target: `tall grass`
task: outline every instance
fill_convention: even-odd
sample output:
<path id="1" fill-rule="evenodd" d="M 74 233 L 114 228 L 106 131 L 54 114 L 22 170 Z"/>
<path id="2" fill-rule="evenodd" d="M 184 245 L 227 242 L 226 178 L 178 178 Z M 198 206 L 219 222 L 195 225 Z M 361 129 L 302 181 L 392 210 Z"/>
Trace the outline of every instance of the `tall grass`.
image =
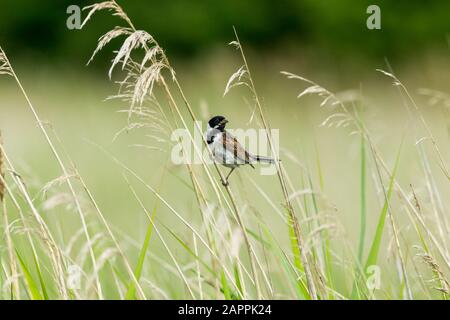
<path id="1" fill-rule="evenodd" d="M 388 213 L 393 239 L 395 245 L 401 277 L 400 279 L 401 285 L 407 292 L 404 296 L 402 290 L 398 296 L 412 299 L 413 295 L 409 282 L 404 253 L 401 247 L 400 238 L 397 224 L 393 215 L 391 205 L 391 197 L 393 186 L 397 188 L 402 198 L 414 215 L 413 218 L 410 214 L 411 223 L 416 224 L 418 220 L 426 231 L 437 250 L 446 264 L 448 265 L 446 254 L 442 246 L 446 246 L 446 239 L 441 244 L 434 238 L 433 233 L 420 216 L 410 199 L 406 195 L 402 188 L 396 179 L 396 170 L 398 166 L 398 157 L 393 173 L 388 169 L 376 145 L 372 142 L 372 138 L 370 133 L 366 126 L 361 122 L 357 112 L 352 112 L 346 105 L 345 101 L 340 99 L 337 95 L 331 92 L 314 82 L 297 75 L 287 72 L 283 72 L 288 78 L 293 79 L 301 80 L 305 82 L 309 85 L 299 96 L 300 97 L 306 94 L 318 94 L 322 99 L 321 106 L 331 105 L 332 106 L 339 106 L 342 112 L 335 112 L 324 121 L 323 125 L 342 127 L 353 125 L 357 133 L 362 134 L 373 155 L 375 173 L 379 180 L 384 198 L 384 203 L 377 229 L 375 238 L 372 244 L 372 248 L 366 264 L 366 268 L 376 262 L 376 258 L 386 215 Z M 446 177 L 446 167 L 439 149 L 423 116 L 419 117 L 429 134 L 435 151 L 440 162 L 439 165 Z M 401 87 L 418 112 L 418 107 L 404 85 L 400 81 L 396 76 L 391 73 L 380 70 L 380 71 L 394 80 L 394 85 Z M 389 192 L 383 187 L 382 168 L 387 173 L 390 180 Z M 360 270 L 358 265 L 355 275 L 366 272 L 364 270 Z M 418 236 L 422 239 L 421 231 L 418 231 Z M 365 228 L 364 224 L 361 224 L 361 229 Z M 364 192 L 362 186 L 360 192 Z M 351 297 L 356 297 L 353 293 Z M 360 256 L 363 256 L 360 250 Z M 358 281 L 358 275 L 355 280 Z"/>
<path id="2" fill-rule="evenodd" d="M 3 166 L 4 168 L 3 150 L 3 143 L 1 134 L 1 130 L 0 133 L 0 175 L 1 179 L 0 184 L 0 201 L 3 202 L 5 191 L 4 176 L 5 178 L 4 170 Z"/>
<path id="3" fill-rule="evenodd" d="M 128 190 L 122 190 L 121 197 L 132 198 L 146 222 L 140 243 L 133 239 L 138 235 L 124 235 L 116 227 L 72 159 L 63 141 L 52 127 L 43 122 L 39 112 L 5 52 L 0 48 L 0 72 L 14 81 L 25 100 L 25 106 L 35 120 L 59 176 L 37 189 L 29 185 L 0 140 L 0 196 L 4 242 L 1 246 L 1 297 L 7 299 L 141 299 L 164 298 L 217 299 L 378 299 L 448 298 L 449 290 L 450 257 L 448 251 L 449 224 L 445 213 L 448 205 L 436 179 L 449 178 L 446 159 L 416 100 L 392 70 L 380 72 L 394 80 L 410 122 L 395 154 L 387 153 L 371 128 L 363 94 L 335 93 L 315 82 L 290 72 L 282 72 L 287 78 L 301 81 L 302 85 L 298 98 L 316 94 L 320 99 L 316 106 L 327 109 L 321 125 L 359 137 L 359 167 L 354 169 L 354 177 L 359 178 L 358 194 L 348 200 L 360 205 L 354 217 L 358 242 L 349 240 L 334 206 L 326 195 L 327 178 L 319 146 L 314 140 L 315 162 L 313 167 L 293 151 L 284 149 L 278 155 L 271 133 L 272 122 L 270 108 L 260 94 L 242 43 L 236 29 L 231 44 L 237 50 L 241 64 L 225 85 L 225 95 L 238 85 L 247 88 L 256 121 L 265 132 L 276 167 L 276 188 L 269 189 L 247 173 L 242 183 L 222 184 L 225 178 L 218 164 L 208 165 L 203 157 L 203 149 L 208 150 L 205 139 L 201 147 L 194 143 L 194 135 L 204 135 L 196 111 L 165 51 L 151 34 L 138 28 L 118 3 L 113 0 L 86 6 L 87 15 L 83 27 L 100 11 L 109 11 L 120 23 L 100 37 L 89 63 L 111 43 L 122 42 L 114 53 L 108 74 L 110 79 L 117 77 L 118 92 L 110 97 L 124 104 L 125 126 L 116 136 L 134 130 L 153 139 L 152 152 L 158 149 L 156 142 L 164 142 L 169 148 L 178 143 L 170 140 L 173 129 L 182 128 L 187 131 L 195 153 L 203 162 L 199 165 L 185 164 L 183 172 L 173 173 L 164 162 L 158 186 L 153 186 L 140 172 L 101 146 L 90 143 L 103 160 L 115 165 Z M 424 182 L 425 193 L 416 194 L 416 188 L 400 178 L 399 172 L 406 162 L 404 154 L 407 146 L 412 147 L 423 171 L 414 174 Z M 64 235 L 64 222 L 47 215 L 63 199 L 66 206 L 57 210 L 77 213 L 79 228 L 74 234 Z M 193 200 L 192 213 L 178 207 L 178 189 L 168 194 L 161 188 L 169 173 L 174 176 L 180 189 L 189 193 Z M 447 96 L 431 91 L 422 91 L 435 97 L 435 103 L 445 103 Z M 369 285 L 378 282 L 369 271 L 376 266 L 381 272 L 379 287 Z M 155 251 L 158 244 L 166 255 L 163 259 Z M 276 222 L 282 222 L 282 232 L 274 227 Z M 375 225 L 369 223 L 376 212 Z M 80 271 L 74 279 L 73 267 Z M 255 206 L 256 195 L 262 203 Z M 341 181 L 343 189 L 348 181 Z"/>

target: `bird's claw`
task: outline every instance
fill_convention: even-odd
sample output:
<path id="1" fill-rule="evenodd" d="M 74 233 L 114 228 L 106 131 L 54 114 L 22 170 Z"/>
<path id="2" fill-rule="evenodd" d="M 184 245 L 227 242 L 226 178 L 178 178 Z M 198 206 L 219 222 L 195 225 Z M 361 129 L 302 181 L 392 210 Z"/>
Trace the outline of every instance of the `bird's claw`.
<path id="1" fill-rule="evenodd" d="M 229 185 L 228 179 L 227 181 L 223 181 L 222 179 L 222 185 L 226 187 Z"/>

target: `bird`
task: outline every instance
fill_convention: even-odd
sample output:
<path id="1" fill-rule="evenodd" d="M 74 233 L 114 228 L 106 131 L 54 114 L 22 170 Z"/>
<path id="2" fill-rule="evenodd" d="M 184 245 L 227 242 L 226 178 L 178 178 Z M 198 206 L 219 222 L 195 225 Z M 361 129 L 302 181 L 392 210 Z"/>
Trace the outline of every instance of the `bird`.
<path id="1" fill-rule="evenodd" d="M 228 186 L 228 180 L 233 171 L 240 166 L 247 164 L 254 168 L 253 164 L 257 162 L 263 163 L 274 164 L 275 160 L 271 158 L 252 154 L 246 150 L 244 148 L 233 135 L 225 130 L 225 126 L 229 121 L 223 116 L 218 115 L 211 118 L 208 122 L 207 129 L 205 133 L 206 141 L 215 161 L 220 164 L 231 169 L 225 179 L 222 183 L 224 186 Z"/>

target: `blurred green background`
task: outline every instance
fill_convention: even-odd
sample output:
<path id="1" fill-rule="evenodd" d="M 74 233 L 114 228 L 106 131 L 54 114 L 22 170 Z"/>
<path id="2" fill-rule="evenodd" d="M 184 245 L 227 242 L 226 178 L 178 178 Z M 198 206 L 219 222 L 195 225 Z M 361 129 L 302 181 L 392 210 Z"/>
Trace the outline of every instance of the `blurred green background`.
<path id="1" fill-rule="evenodd" d="M 232 25 L 236 27 L 244 43 L 264 52 L 274 52 L 286 47 L 298 49 L 304 55 L 314 48 L 313 56 L 318 55 L 332 57 L 337 60 L 381 59 L 385 57 L 392 59 L 414 59 L 415 55 L 427 53 L 431 50 L 448 50 L 450 1 L 437 0 L 424 2 L 420 0 L 379 1 L 329 0 L 285 0 L 277 2 L 268 0 L 245 0 L 214 1 L 210 0 L 132 1 L 118 1 L 133 19 L 137 27 L 148 31 L 158 39 L 169 55 L 188 59 L 214 47 L 221 47 L 233 38 Z M 52 1 L 44 0 L 3 0 L 0 12 L 0 41 L 14 56 L 66 63 L 77 61 L 80 56 L 88 57 L 95 40 L 115 22 L 105 13 L 98 14 L 94 23 L 82 31 L 71 31 L 66 28 L 66 8 L 73 3 L 83 7 L 93 1 L 67 0 Z M 372 3 L 381 7 L 382 31 L 368 30 L 366 26 L 366 9 Z"/>

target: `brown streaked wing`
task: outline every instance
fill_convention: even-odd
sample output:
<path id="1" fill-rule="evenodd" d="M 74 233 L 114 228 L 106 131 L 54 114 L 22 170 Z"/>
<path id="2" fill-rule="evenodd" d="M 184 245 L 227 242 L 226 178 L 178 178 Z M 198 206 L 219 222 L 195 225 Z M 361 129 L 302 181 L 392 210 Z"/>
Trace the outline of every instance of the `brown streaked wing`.
<path id="1" fill-rule="evenodd" d="M 252 158 L 250 154 L 245 150 L 235 137 L 230 134 L 226 132 L 225 132 L 222 137 L 224 149 L 225 148 L 228 150 L 233 152 L 235 156 L 241 160 L 245 161 L 245 163 L 250 163 Z"/>

